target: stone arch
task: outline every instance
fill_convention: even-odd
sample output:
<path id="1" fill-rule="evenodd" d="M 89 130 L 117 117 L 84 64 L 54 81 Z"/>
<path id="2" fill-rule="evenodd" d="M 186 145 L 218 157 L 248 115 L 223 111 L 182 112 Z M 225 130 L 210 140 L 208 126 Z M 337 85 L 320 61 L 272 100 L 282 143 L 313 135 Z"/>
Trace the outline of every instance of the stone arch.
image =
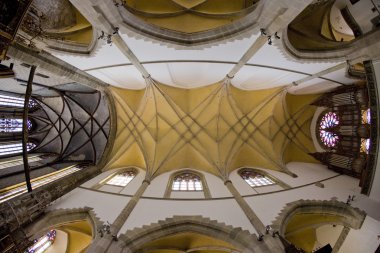
<path id="1" fill-rule="evenodd" d="M 296 60 L 302 62 L 335 62 L 344 61 L 348 59 L 358 60 L 362 57 L 365 59 L 373 59 L 377 57 L 376 48 L 378 46 L 377 39 L 376 39 L 379 35 L 379 31 L 374 31 L 353 41 L 349 42 L 345 45 L 341 47 L 336 48 L 332 50 L 323 50 L 325 51 L 311 50 L 308 51 L 304 50 L 300 50 L 294 47 L 291 43 L 289 39 L 289 35 L 287 29 L 282 30 L 282 43 L 278 43 L 277 45 L 282 51 L 286 52 L 285 56 L 292 61 Z M 368 55 L 372 55 L 371 57 L 367 57 Z"/>
<path id="2" fill-rule="evenodd" d="M 128 253 L 137 252 L 146 243 L 168 236 L 184 232 L 192 232 L 215 238 L 229 243 L 235 247 L 241 252 L 270 252 L 270 249 L 265 244 L 258 241 L 256 235 L 240 228 L 235 228 L 201 216 L 173 216 L 173 217 L 153 223 L 142 228 L 135 228 L 126 232 L 120 236 L 118 244 L 113 247 L 113 252 L 119 252 Z"/>
<path id="3" fill-rule="evenodd" d="M 294 215 L 299 214 L 313 214 L 330 215 L 334 215 L 342 217 L 342 219 L 336 221 L 336 224 L 355 229 L 360 229 L 363 223 L 366 216 L 365 212 L 339 201 L 333 200 L 328 201 L 324 200 L 301 200 L 289 203 L 285 206 L 277 217 L 273 222 L 271 227 L 274 231 L 278 231 L 281 236 L 284 236 L 286 228 L 289 222 Z"/>
<path id="4" fill-rule="evenodd" d="M 195 175 L 199 177 L 201 180 L 203 188 L 203 192 L 206 199 L 211 198 L 211 196 L 210 191 L 203 173 L 194 170 L 188 169 L 184 170 L 177 171 L 171 174 L 165 191 L 164 197 L 166 198 L 170 198 L 170 195 L 172 191 L 172 185 L 175 177 L 181 174 L 186 173 L 190 173 Z"/>
<path id="5" fill-rule="evenodd" d="M 74 221 L 82 220 L 86 220 L 91 224 L 92 230 L 93 239 L 97 238 L 99 234 L 97 232 L 103 225 L 99 218 L 97 217 L 92 208 L 88 207 L 83 208 L 65 209 L 54 210 L 46 213 L 41 219 L 27 227 L 25 230 L 26 235 L 29 237 L 40 237 L 46 234 L 52 227 Z"/>

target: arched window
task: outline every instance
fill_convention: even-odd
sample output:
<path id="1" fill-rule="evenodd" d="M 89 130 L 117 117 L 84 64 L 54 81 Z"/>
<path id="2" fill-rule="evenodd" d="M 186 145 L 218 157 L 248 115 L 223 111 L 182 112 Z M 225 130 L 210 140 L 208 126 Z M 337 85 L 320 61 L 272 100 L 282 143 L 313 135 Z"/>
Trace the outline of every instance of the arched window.
<path id="1" fill-rule="evenodd" d="M 339 136 L 335 133 L 331 129 L 339 125 L 339 119 L 338 115 L 334 112 L 328 112 L 323 115 L 323 116 L 320 121 L 319 128 L 319 134 L 321 142 L 326 146 L 326 147 L 331 148 L 336 146 L 339 140 Z"/>
<path id="2" fill-rule="evenodd" d="M 252 187 L 256 187 L 263 186 L 272 185 L 276 184 L 273 180 L 251 169 L 244 169 L 242 170 L 241 170 L 237 173 Z"/>
<path id="3" fill-rule="evenodd" d="M 362 114 L 361 116 L 362 120 L 362 124 L 370 124 L 371 122 L 370 109 L 366 109 L 368 110 L 362 110 Z"/>
<path id="4" fill-rule="evenodd" d="M 46 250 L 54 243 L 56 236 L 56 230 L 50 230 L 47 234 L 39 239 L 37 239 L 33 242 L 35 243 L 24 252 L 28 253 L 42 253 Z"/>
<path id="5" fill-rule="evenodd" d="M 25 107 L 24 106 L 24 100 L 26 100 L 22 97 L 12 96 L 10 95 L 0 94 L 0 107 L 21 108 Z M 36 101 L 35 100 L 31 98 L 28 105 L 30 110 L 31 109 L 34 108 L 38 105 Z"/>
<path id="6" fill-rule="evenodd" d="M 4 143 L 0 143 L 0 157 L 5 156 L 13 155 L 22 153 L 22 143 L 20 142 L 8 142 Z M 36 147 L 36 144 L 31 142 L 30 142 L 28 143 L 27 144 L 27 151 L 30 151 Z"/>
<path id="7" fill-rule="evenodd" d="M 135 170 L 131 169 L 131 170 L 124 171 L 117 174 L 108 180 L 106 183 L 108 185 L 120 186 L 125 187 L 136 175 L 137 174 Z"/>
<path id="8" fill-rule="evenodd" d="M 362 137 L 361 142 L 361 146 L 360 151 L 367 154 L 369 153 L 371 142 L 370 144 L 370 139 L 363 139 Z"/>
<path id="9" fill-rule="evenodd" d="M 8 115 L 3 115 L 1 116 L 0 117 L 0 133 L 13 133 L 22 132 L 23 119 L 22 118 L 7 116 Z M 28 130 L 31 130 L 33 126 L 33 124 L 31 120 L 29 119 L 28 118 L 27 123 Z"/>
<path id="10" fill-rule="evenodd" d="M 189 172 L 185 172 L 174 177 L 172 184 L 172 191 L 203 191 L 203 188 L 201 178 L 197 175 Z"/>
<path id="11" fill-rule="evenodd" d="M 64 169 L 59 170 L 59 171 L 48 174 L 31 180 L 31 183 L 32 189 L 35 189 L 64 177 L 78 171 L 84 167 L 80 165 L 73 165 L 75 166 L 70 166 Z M 8 187 L 4 189 L 0 189 L 0 203 L 1 203 L 15 197 L 27 192 L 27 188 L 26 183 L 22 183 L 24 184 L 19 184 L 12 187 Z"/>

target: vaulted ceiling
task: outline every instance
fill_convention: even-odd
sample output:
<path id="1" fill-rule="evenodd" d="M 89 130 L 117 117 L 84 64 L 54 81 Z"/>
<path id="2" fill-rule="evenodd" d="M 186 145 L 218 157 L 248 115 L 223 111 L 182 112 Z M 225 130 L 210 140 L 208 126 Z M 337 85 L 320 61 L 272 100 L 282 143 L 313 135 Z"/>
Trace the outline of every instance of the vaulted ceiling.
<path id="1" fill-rule="evenodd" d="M 61 51 L 51 51 L 54 55 L 111 85 L 117 112 L 117 131 L 113 149 L 106 169 L 130 166 L 135 166 L 145 169 L 149 178 L 167 171 L 188 167 L 200 169 L 227 178 L 231 171 L 242 166 L 266 168 L 290 173 L 285 166 L 290 161 L 316 162 L 307 154 L 315 151 L 312 139 L 311 122 L 316 109 L 309 104 L 322 93 L 340 85 L 351 84 L 359 80 L 347 75 L 349 65 L 342 59 L 325 61 L 301 60 L 291 56 L 284 47 L 283 34 L 287 26 L 307 5 L 290 8 L 291 4 L 283 1 L 284 7 L 275 1 L 218 1 L 208 0 L 186 1 L 179 0 L 141 1 L 127 0 L 107 5 L 107 0 L 89 8 L 84 1 L 72 0 L 73 5 L 91 22 L 98 33 L 113 39 L 106 43 L 100 36 L 93 51 L 89 55 L 68 54 Z M 165 41 L 135 31 L 132 23 L 141 25 L 142 29 L 174 33 L 180 33 L 188 39 L 195 35 L 225 28 L 248 18 L 252 14 L 256 15 L 254 21 L 241 37 L 237 34 L 230 40 L 223 40 L 198 47 L 173 47 Z M 259 25 L 266 22 L 265 15 L 273 15 L 269 19 L 278 24 L 278 18 L 286 23 L 282 25 L 266 24 L 274 29 L 272 34 L 261 34 Z M 277 16 L 269 11 L 273 9 L 282 9 L 284 15 Z M 269 41 L 267 35 L 273 36 Z"/>
<path id="2" fill-rule="evenodd" d="M 191 33 L 209 30 L 231 23 L 249 13 L 255 9 L 256 5 L 254 5 L 255 1 L 237 0 L 233 1 L 227 0 L 198 0 L 194 1 L 182 0 L 157 0 L 153 2 L 149 0 L 124 0 L 123 2 L 126 9 L 147 23 L 163 28 L 185 33 Z"/>
<path id="3" fill-rule="evenodd" d="M 243 166 L 254 167 L 260 167 L 287 172 L 286 163 L 293 160 L 316 162 L 306 154 L 314 150 L 310 129 L 311 120 L 314 114 L 315 108 L 309 105 L 317 96 L 291 96 L 284 89 L 278 88 L 255 91 L 245 91 L 235 88 L 227 81 L 196 89 L 181 89 L 168 86 L 149 80 L 146 89 L 137 91 L 112 88 L 115 99 L 118 117 L 117 122 L 117 133 L 110 161 L 106 167 L 110 169 L 120 167 L 136 166 L 147 170 L 147 175 L 153 177 L 167 171 L 183 168 L 195 168 L 207 171 L 221 177 L 227 177 L 232 170 Z"/>

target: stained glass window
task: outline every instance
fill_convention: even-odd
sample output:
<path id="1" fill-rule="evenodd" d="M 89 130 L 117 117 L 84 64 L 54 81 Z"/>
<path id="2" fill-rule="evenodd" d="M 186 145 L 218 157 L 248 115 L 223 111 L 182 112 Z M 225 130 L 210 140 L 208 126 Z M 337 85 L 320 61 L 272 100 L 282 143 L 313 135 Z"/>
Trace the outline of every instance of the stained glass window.
<path id="1" fill-rule="evenodd" d="M 3 156 L 9 155 L 22 153 L 22 143 L 20 142 L 9 142 L 5 143 L 0 143 L 0 157 Z M 36 147 L 36 144 L 32 143 L 28 142 L 30 143 L 27 143 L 27 151 L 30 151 Z"/>
<path id="2" fill-rule="evenodd" d="M 56 237 L 56 230 L 50 230 L 46 235 L 40 238 L 35 240 L 33 245 L 26 250 L 25 253 L 42 253 L 46 251 L 54 242 Z"/>
<path id="3" fill-rule="evenodd" d="M 0 133 L 11 133 L 22 132 L 22 129 L 23 119 L 21 118 L 8 117 L 5 115 L 4 115 L 0 117 Z M 33 125 L 32 121 L 28 119 L 27 124 L 28 130 L 31 130 L 33 126 Z"/>
<path id="4" fill-rule="evenodd" d="M 252 187 L 272 185 L 276 183 L 271 179 L 261 174 L 249 169 L 245 169 L 241 171 L 239 171 L 240 176 Z"/>
<path id="5" fill-rule="evenodd" d="M 57 180 L 75 172 L 79 171 L 82 167 L 77 165 L 75 166 L 71 166 L 53 173 L 48 174 L 44 176 L 42 176 L 32 180 L 31 183 L 32 189 L 35 189 L 42 186 Z M 8 188 L 5 190 L 0 190 L 0 203 L 1 203 L 15 197 L 27 192 L 27 187 L 25 183 L 21 184 L 14 187 Z"/>
<path id="6" fill-rule="evenodd" d="M 0 107 L 10 107 L 23 108 L 24 106 L 24 100 L 26 100 L 22 97 L 19 97 L 1 94 L 0 95 Z M 30 109 L 35 107 L 38 105 L 36 101 L 34 99 L 30 99 L 29 101 L 29 105 L 28 105 Z"/>
<path id="7" fill-rule="evenodd" d="M 331 129 L 339 125 L 339 118 L 337 114 L 333 112 L 327 112 L 322 118 L 320 122 L 319 129 L 320 138 L 323 144 L 328 147 L 335 147 L 337 143 L 339 140 L 339 136 L 335 133 Z"/>
<path id="8" fill-rule="evenodd" d="M 136 172 L 132 170 L 128 171 L 127 171 L 120 173 L 119 173 L 114 176 L 109 180 L 105 184 L 119 186 L 125 187 L 136 175 Z"/>
<path id="9" fill-rule="evenodd" d="M 361 146 L 360 151 L 368 154 L 369 153 L 370 145 L 370 139 L 361 139 Z"/>
<path id="10" fill-rule="evenodd" d="M 370 109 L 366 109 L 368 110 L 362 110 L 362 123 L 365 124 L 370 124 L 371 122 Z"/>
<path id="11" fill-rule="evenodd" d="M 192 173 L 187 172 L 176 176 L 173 180 L 172 186 L 172 190 L 175 191 L 203 191 L 203 189 L 202 182 L 200 177 Z"/>

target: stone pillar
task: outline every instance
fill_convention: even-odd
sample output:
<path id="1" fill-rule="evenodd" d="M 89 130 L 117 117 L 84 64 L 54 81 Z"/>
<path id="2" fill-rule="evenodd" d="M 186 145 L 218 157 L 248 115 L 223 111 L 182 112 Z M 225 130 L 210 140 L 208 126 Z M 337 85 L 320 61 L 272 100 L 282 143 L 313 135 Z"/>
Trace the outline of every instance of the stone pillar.
<path id="1" fill-rule="evenodd" d="M 348 227 L 344 227 L 342 231 L 333 248 L 332 253 L 338 253 L 346 238 L 350 230 L 350 228 Z"/>
<path id="2" fill-rule="evenodd" d="M 282 245 L 279 239 L 277 239 L 273 238 L 271 234 L 267 235 L 265 235 L 265 226 L 257 216 L 252 209 L 245 200 L 240 194 L 230 180 L 226 180 L 225 184 L 247 217 L 252 225 L 256 230 L 259 234 L 264 234 L 263 241 L 260 243 L 264 243 L 268 246 L 267 247 L 271 249 L 271 252 L 276 253 L 276 252 L 281 253 L 285 252 L 284 251 Z"/>
<path id="3" fill-rule="evenodd" d="M 33 80 L 36 69 L 36 66 L 32 66 L 30 70 L 30 72 L 26 90 L 25 94 L 24 105 L 23 115 L 22 132 L 22 141 L 23 159 L 25 178 L 26 184 L 28 191 L 28 192 L 32 192 L 32 189 L 30 175 L 30 168 L 28 162 L 28 153 L 27 146 L 29 133 L 27 125 L 29 110 L 29 102 L 32 92 Z"/>
<path id="4" fill-rule="evenodd" d="M 150 183 L 151 182 L 145 179 L 142 184 L 134 195 L 127 204 L 114 221 L 111 226 L 111 234 L 106 234 L 99 240 L 93 242 L 86 252 L 90 253 L 101 252 L 115 252 L 115 250 L 112 246 L 117 236 L 117 235 L 126 221 L 141 197 Z M 116 242 L 114 244 L 116 247 Z"/>

